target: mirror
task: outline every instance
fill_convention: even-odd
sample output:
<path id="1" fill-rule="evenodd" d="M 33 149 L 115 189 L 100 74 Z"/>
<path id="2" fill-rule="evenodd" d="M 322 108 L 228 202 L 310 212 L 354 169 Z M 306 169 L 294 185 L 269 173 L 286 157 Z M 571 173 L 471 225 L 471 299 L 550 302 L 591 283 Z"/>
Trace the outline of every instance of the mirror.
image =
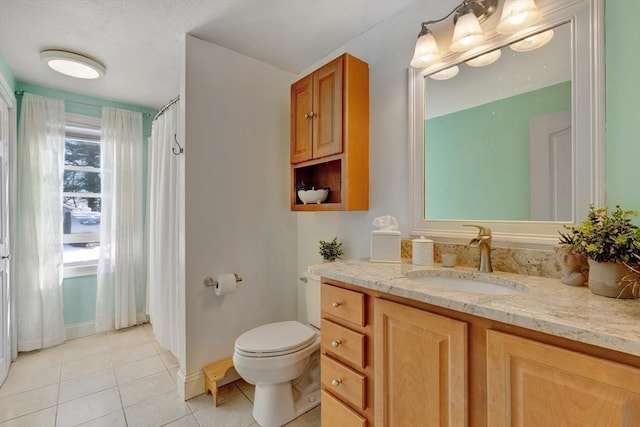
<path id="1" fill-rule="evenodd" d="M 425 216 L 429 219 L 551 221 L 571 222 L 573 216 L 573 151 L 571 135 L 571 25 L 566 23 L 538 34 L 549 34 L 553 37 L 546 45 L 534 50 L 517 52 L 507 45 L 493 51 L 501 54 L 497 62 L 481 67 L 474 67 L 464 63 L 458 65 L 459 72 L 454 78 L 439 80 L 425 76 Z"/>
<path id="2" fill-rule="evenodd" d="M 602 3 L 596 0 L 548 0 L 536 2 L 543 11 L 543 21 L 523 32 L 508 36 L 492 34 L 485 45 L 475 51 L 448 55 L 438 64 L 423 70 L 410 70 L 409 86 L 411 99 L 410 124 L 412 151 L 413 234 L 448 239 L 467 239 L 471 233 L 461 225 L 469 222 L 493 229 L 494 242 L 507 242 L 511 245 L 546 248 L 557 243 L 558 232 L 564 224 L 581 222 L 585 218 L 590 203 L 603 204 L 603 110 Z M 549 29 L 554 29 L 554 37 L 548 45 L 535 51 L 514 52 L 507 46 L 524 38 Z M 465 61 L 501 47 L 502 57 L 492 64 L 481 68 L 469 67 Z M 459 74 L 450 80 L 437 81 L 425 76 L 451 67 L 459 64 Z M 532 136 L 547 142 L 530 143 Z M 562 59 L 548 57 L 560 54 Z"/>

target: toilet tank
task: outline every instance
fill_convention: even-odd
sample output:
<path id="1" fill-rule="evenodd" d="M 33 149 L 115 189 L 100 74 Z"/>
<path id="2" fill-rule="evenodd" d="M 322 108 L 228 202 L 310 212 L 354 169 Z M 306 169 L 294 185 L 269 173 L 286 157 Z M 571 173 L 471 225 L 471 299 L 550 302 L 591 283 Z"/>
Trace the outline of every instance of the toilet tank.
<path id="1" fill-rule="evenodd" d="M 307 317 L 307 322 L 319 329 L 320 325 L 320 276 L 314 275 L 306 272 L 301 278 L 305 302 L 305 306 Z"/>

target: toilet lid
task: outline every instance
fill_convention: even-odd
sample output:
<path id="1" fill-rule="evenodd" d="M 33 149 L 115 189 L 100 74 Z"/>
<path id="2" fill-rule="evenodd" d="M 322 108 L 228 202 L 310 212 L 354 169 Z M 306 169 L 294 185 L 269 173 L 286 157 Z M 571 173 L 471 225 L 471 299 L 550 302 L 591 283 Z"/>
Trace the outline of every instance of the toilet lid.
<path id="1" fill-rule="evenodd" d="M 250 354 L 254 356 L 277 356 L 292 353 L 309 346 L 315 341 L 316 335 L 315 331 L 302 323 L 295 321 L 284 321 L 262 325 L 246 332 L 237 338 L 235 344 L 236 350 L 244 354 Z"/>

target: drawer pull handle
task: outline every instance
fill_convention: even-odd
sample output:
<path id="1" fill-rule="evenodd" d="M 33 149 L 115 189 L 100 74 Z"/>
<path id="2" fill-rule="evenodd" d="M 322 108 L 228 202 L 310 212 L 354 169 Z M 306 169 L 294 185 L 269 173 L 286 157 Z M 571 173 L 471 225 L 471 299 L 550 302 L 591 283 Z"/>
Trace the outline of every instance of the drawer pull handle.
<path id="1" fill-rule="evenodd" d="M 339 340 L 334 340 L 333 342 L 332 340 L 332 344 L 331 342 L 332 347 L 336 348 L 340 346 L 341 345 L 341 341 Z"/>
<path id="2" fill-rule="evenodd" d="M 341 306 L 343 304 L 339 302 L 333 302 L 332 305 L 335 308 L 337 308 Z"/>
<path id="3" fill-rule="evenodd" d="M 333 379 L 332 381 L 332 385 L 335 387 L 341 386 L 339 385 L 343 382 L 339 379 Z"/>

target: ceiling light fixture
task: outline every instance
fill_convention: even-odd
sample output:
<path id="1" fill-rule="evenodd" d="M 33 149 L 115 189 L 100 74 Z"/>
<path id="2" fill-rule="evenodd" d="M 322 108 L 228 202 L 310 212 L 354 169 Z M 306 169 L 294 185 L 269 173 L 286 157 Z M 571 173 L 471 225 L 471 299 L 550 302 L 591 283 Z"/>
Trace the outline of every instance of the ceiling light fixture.
<path id="1" fill-rule="evenodd" d="M 102 77 L 106 72 L 105 66 L 96 60 L 85 55 L 67 50 L 59 49 L 45 49 L 40 52 L 41 59 L 46 62 L 49 67 L 55 71 L 73 77 L 83 79 L 96 79 Z"/>
<path id="2" fill-rule="evenodd" d="M 444 21 L 453 15 L 454 30 L 452 40 L 448 48 L 451 52 L 464 52 L 478 46 L 486 39 L 486 35 L 479 25 L 485 21 L 497 10 L 498 0 L 464 0 L 448 14 L 440 19 L 422 22 L 413 57 L 409 65 L 415 68 L 423 68 L 441 57 L 435 37 L 428 26 Z M 535 23 L 542 17 L 542 13 L 536 6 L 534 0 L 504 0 L 501 18 L 495 31 L 501 34 L 509 34 L 525 29 Z"/>

